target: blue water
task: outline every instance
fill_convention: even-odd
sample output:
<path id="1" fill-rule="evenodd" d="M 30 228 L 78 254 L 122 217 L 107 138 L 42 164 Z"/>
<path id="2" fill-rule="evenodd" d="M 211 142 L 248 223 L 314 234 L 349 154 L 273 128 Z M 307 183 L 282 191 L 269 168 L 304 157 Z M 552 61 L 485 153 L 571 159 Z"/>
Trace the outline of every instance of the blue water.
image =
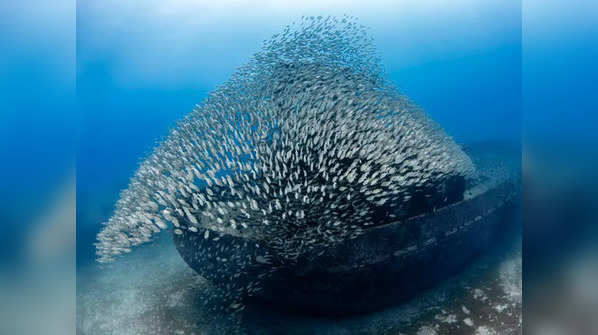
<path id="1" fill-rule="evenodd" d="M 356 15 L 370 30 L 389 78 L 460 143 L 507 142 L 516 146 L 524 139 L 526 153 L 543 159 L 531 162 L 528 173 L 539 176 L 540 191 L 552 192 L 553 202 L 546 205 L 540 198 L 535 209 L 541 214 L 559 219 L 558 228 L 547 233 L 559 244 L 565 231 L 575 246 L 579 240 L 577 229 L 595 221 L 595 184 L 586 181 L 595 179 L 596 152 L 596 79 L 598 75 L 598 24 L 595 0 L 470 1 L 425 0 L 353 2 L 302 1 L 300 5 L 284 5 L 181 0 L 95 1 L 0 1 L 0 252 L 0 265 L 22 262 L 19 254 L 27 248 L 37 220 L 54 197 L 54 191 L 76 172 L 77 262 L 81 267 L 93 263 L 95 235 L 110 216 L 115 202 L 145 155 L 176 123 L 219 84 L 223 82 L 260 47 L 262 41 L 303 15 Z M 588 216 L 583 222 L 571 222 L 571 210 Z M 552 184 L 572 186 L 563 196 Z M 537 243 L 541 256 L 551 244 Z M 572 208 L 561 206 L 564 195 L 568 200 Z M 12 267 L 4 268 L 2 274 L 12 273 Z M 547 207 L 559 213 L 544 212 Z"/>
<path id="2" fill-rule="evenodd" d="M 82 129 L 77 158 L 77 251 L 80 264 L 94 259 L 92 243 L 102 221 L 108 218 L 114 203 L 142 158 L 169 129 L 211 90 L 224 81 L 261 46 L 262 41 L 305 14 L 352 14 L 358 16 L 362 24 L 369 27 L 388 77 L 399 85 L 400 89 L 421 106 L 460 143 L 492 140 L 519 141 L 521 112 L 521 14 L 518 2 L 490 1 L 482 5 L 469 2 L 435 8 L 426 8 L 412 4 L 397 4 L 373 5 L 373 9 L 350 5 L 344 11 L 339 8 L 321 8 L 310 10 L 281 10 L 265 22 L 261 18 L 267 14 L 250 8 L 241 20 L 226 9 L 214 6 L 219 22 L 202 13 L 200 5 L 187 8 L 173 8 L 153 2 L 135 7 L 118 6 L 114 0 L 100 4 L 86 2 L 78 7 L 77 43 L 77 98 L 82 117 Z M 168 14 L 156 16 L 161 10 Z"/>
<path id="3" fill-rule="evenodd" d="M 389 77 L 460 142 L 494 139 L 519 140 L 521 127 L 528 142 L 560 141 L 572 135 L 581 146 L 595 139 L 595 79 L 598 73 L 595 4 L 588 0 L 579 0 L 566 4 L 556 1 L 458 1 L 447 5 L 434 1 L 335 6 L 310 3 L 303 8 L 235 6 L 195 5 L 182 1 L 163 4 L 158 1 L 135 1 L 124 4 L 115 1 L 46 2 L 34 0 L 27 2 L 6 2 L 2 4 L 1 41 L 6 47 L 0 55 L 2 119 L 0 123 L 0 151 L 2 158 L 0 188 L 4 205 L 0 213 L 2 245 L 18 247 L 23 230 L 16 227 L 17 223 L 29 222 L 60 180 L 77 166 L 78 198 L 78 250 L 81 260 L 91 261 L 93 235 L 108 216 L 120 189 L 124 188 L 142 156 L 150 151 L 154 143 L 213 88 L 224 81 L 260 47 L 261 41 L 304 14 L 350 14 L 358 16 L 374 38 Z M 77 158 L 73 165 L 75 142 Z"/>

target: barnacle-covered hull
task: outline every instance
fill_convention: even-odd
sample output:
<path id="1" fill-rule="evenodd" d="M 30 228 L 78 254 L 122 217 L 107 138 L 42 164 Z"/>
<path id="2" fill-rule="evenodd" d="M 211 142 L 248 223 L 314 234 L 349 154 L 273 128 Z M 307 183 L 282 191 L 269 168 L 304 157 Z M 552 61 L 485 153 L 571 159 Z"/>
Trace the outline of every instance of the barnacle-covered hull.
<path id="1" fill-rule="evenodd" d="M 210 238 L 204 238 L 204 232 L 194 233 L 187 231 L 181 235 L 173 234 L 176 247 L 184 260 L 197 272 L 225 290 L 229 290 L 233 287 L 259 282 L 259 290 L 244 290 L 250 292 L 248 299 L 262 303 L 310 313 L 323 314 L 343 314 L 370 311 L 405 300 L 458 271 L 471 259 L 488 246 L 498 230 L 510 221 L 509 217 L 518 193 L 513 182 L 509 181 L 488 188 L 476 195 L 428 214 L 420 215 L 404 221 L 372 227 L 357 237 L 339 242 L 324 249 L 306 252 L 290 263 L 282 259 L 266 258 L 271 253 L 258 241 L 248 237 L 219 234 L 217 242 Z M 245 271 L 238 271 L 239 259 L 244 259 Z M 217 249 L 217 245 L 227 244 L 235 247 Z M 227 269 L 230 260 L 234 260 L 234 268 Z M 221 250 L 215 253 L 204 252 L 200 250 Z"/>

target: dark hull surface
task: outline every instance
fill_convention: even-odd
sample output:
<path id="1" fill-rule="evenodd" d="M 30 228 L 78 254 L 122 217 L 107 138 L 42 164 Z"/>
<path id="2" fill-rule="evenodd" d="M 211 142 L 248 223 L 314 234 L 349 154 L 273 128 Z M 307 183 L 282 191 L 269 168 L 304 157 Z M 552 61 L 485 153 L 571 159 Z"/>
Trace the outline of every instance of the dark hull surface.
<path id="1" fill-rule="evenodd" d="M 493 187 L 474 197 L 443 208 L 433 213 L 417 216 L 404 221 L 373 227 L 357 238 L 341 242 L 323 251 L 320 255 L 310 254 L 300 257 L 293 266 L 282 266 L 261 281 L 262 290 L 250 297 L 253 301 L 279 307 L 315 314 L 345 314 L 367 312 L 404 301 L 459 271 L 472 258 L 487 248 L 495 235 L 509 220 L 517 193 L 513 182 L 507 182 Z M 219 285 L 227 285 L 230 277 L 226 278 L 227 267 L 211 253 L 196 252 L 202 248 L 214 248 L 215 243 L 228 243 L 240 246 L 219 257 L 255 259 L 268 250 L 255 247 L 255 241 L 248 242 L 241 237 L 226 235 L 221 236 L 218 242 L 203 238 L 203 234 L 185 233 L 181 235 L 173 235 L 176 247 L 183 258 L 196 272 Z M 247 282 L 270 266 L 257 262 L 246 262 L 247 275 L 234 280 Z M 276 259 L 269 262 L 277 265 Z M 230 274 L 237 270 L 230 268 Z"/>

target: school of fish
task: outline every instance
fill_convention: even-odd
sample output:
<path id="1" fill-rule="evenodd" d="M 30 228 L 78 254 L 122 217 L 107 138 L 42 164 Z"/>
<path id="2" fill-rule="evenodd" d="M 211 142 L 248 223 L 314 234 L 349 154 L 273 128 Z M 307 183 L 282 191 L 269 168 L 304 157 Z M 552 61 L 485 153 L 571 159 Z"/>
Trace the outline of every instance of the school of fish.
<path id="1" fill-rule="evenodd" d="M 261 241 L 280 257 L 293 259 L 304 253 L 359 235 L 363 230 L 380 223 L 380 208 L 402 208 L 416 191 L 423 189 L 442 195 L 444 182 L 452 177 L 475 178 L 476 170 L 471 160 L 452 139 L 419 108 L 397 90 L 393 83 L 386 79 L 372 41 L 353 17 L 306 17 L 266 41 L 262 49 L 173 128 L 170 133 L 142 163 L 117 201 L 113 215 L 103 226 L 96 243 L 98 262 L 107 262 L 141 244 L 150 241 L 155 234 L 172 228 L 175 234 L 193 233 L 216 241 L 221 234 L 248 236 Z M 387 214 L 389 220 L 402 219 L 394 211 Z M 264 256 L 256 262 L 265 263 L 269 260 Z"/>

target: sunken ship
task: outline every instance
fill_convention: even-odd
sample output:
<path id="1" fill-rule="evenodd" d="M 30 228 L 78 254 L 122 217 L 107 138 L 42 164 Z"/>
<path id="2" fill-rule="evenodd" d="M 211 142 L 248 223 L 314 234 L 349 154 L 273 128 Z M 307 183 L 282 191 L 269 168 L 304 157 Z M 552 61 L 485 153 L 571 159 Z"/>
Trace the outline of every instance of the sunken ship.
<path id="1" fill-rule="evenodd" d="M 457 271 L 489 243 L 501 224 L 516 191 L 513 182 L 484 178 L 464 151 L 436 123 L 386 79 L 371 39 L 354 18 L 308 17 L 273 36 L 254 57 L 183 119 L 143 162 L 118 200 L 114 213 L 98 235 L 96 245 L 99 262 L 108 262 L 150 240 L 162 230 L 172 230 L 174 242 L 185 263 L 216 286 L 218 296 L 236 311 L 253 302 L 315 313 L 340 314 L 368 311 L 401 301 Z"/>

